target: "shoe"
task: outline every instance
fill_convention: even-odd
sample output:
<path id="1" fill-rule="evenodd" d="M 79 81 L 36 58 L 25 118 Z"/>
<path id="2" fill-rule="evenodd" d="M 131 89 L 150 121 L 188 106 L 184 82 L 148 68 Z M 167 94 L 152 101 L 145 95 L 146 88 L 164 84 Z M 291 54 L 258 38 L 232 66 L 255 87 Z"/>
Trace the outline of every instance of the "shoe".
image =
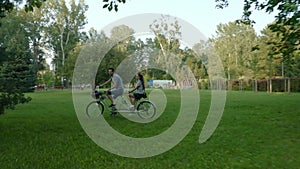
<path id="1" fill-rule="evenodd" d="M 111 105 L 111 112 L 115 114 L 117 113 L 117 109 L 114 104 L 112 107 Z"/>
<path id="2" fill-rule="evenodd" d="M 110 108 L 115 107 L 115 104 L 112 104 L 109 106 Z"/>
<path id="3" fill-rule="evenodd" d="M 113 116 L 117 115 L 118 111 L 117 113 L 117 109 L 113 109 L 115 110 L 112 110 L 110 115 Z"/>
<path id="4" fill-rule="evenodd" d="M 134 105 L 130 105 L 129 108 L 129 110 L 133 110 L 134 109 Z"/>

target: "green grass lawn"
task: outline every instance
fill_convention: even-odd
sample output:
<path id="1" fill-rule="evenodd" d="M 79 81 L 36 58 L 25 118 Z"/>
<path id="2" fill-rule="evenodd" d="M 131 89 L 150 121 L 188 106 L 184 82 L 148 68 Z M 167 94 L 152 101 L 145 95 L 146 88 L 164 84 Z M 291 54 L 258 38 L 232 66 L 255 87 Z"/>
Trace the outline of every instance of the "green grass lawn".
<path id="1" fill-rule="evenodd" d="M 77 118 L 72 101 L 72 94 L 70 90 L 60 91 L 39 92 L 27 94 L 34 99 L 29 103 L 17 106 L 15 110 L 7 110 L 5 114 L 0 116 L 0 169 L 13 168 L 82 168 L 86 169 L 99 168 L 211 168 L 289 168 L 300 168 L 300 93 L 285 94 L 271 93 L 273 94 L 246 92 L 228 92 L 225 110 L 221 122 L 212 137 L 205 143 L 199 144 L 198 139 L 210 105 L 210 91 L 200 91 L 200 109 L 196 122 L 188 135 L 177 145 L 167 152 L 150 158 L 136 159 L 121 157 L 110 153 L 95 144 L 87 135 L 82 128 Z M 171 126 L 178 114 L 180 99 L 179 91 L 173 90 L 165 90 L 168 101 L 165 111 L 160 118 L 149 124 L 134 123 L 121 116 L 111 117 L 106 113 L 105 118 L 113 128 L 124 134 L 134 137 L 149 137 L 161 133 Z"/>

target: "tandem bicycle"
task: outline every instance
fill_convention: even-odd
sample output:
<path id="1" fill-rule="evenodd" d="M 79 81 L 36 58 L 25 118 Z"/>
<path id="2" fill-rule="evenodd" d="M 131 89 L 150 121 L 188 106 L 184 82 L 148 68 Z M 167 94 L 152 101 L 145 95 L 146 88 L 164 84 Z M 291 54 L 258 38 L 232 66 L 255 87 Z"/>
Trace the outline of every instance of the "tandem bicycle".
<path id="1" fill-rule="evenodd" d="M 110 107 L 108 106 L 110 102 L 109 98 L 104 94 L 107 92 L 99 90 L 101 91 L 96 90 L 92 92 L 92 96 L 95 100 L 90 102 L 87 106 L 86 109 L 86 113 L 88 117 L 98 117 L 104 114 L 105 109 L 109 110 L 111 114 L 109 115 L 114 116 L 118 113 L 126 113 L 137 114 L 140 118 L 145 119 L 150 119 L 154 117 L 156 113 L 156 108 L 155 104 L 150 101 L 145 99 L 147 96 L 143 98 L 136 100 L 136 102 L 133 108 L 130 107 L 131 104 L 125 98 L 124 93 L 122 96 L 118 96 L 122 98 L 121 99 L 122 108 Z"/>

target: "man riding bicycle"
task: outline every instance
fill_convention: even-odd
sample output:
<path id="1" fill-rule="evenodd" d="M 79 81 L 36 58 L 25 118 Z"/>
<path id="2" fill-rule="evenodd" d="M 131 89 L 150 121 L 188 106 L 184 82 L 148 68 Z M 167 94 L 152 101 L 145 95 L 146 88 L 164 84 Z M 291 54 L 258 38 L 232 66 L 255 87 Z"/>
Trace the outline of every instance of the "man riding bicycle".
<path id="1" fill-rule="evenodd" d="M 107 95 L 111 102 L 111 105 L 108 107 L 113 107 L 114 109 L 116 104 L 115 100 L 117 97 L 122 95 L 124 91 L 123 83 L 122 79 L 118 74 L 114 72 L 114 68 L 110 68 L 109 67 L 108 72 L 110 76 L 109 80 L 108 80 L 99 86 L 102 87 L 107 84 L 111 82 L 114 84 L 109 88 L 110 89 L 106 91 L 106 95 Z"/>

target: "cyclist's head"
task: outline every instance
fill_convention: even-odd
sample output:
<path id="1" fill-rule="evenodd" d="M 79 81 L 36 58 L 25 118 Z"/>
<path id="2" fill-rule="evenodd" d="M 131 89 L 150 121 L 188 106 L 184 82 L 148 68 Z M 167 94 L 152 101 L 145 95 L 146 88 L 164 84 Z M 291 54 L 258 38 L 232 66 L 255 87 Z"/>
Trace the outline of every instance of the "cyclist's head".
<path id="1" fill-rule="evenodd" d="M 108 69 L 109 75 L 112 76 L 114 72 L 114 67 L 113 69 L 112 67 Z"/>
<path id="2" fill-rule="evenodd" d="M 143 80 L 143 75 L 141 73 L 137 73 L 136 76 L 137 78 L 141 80 L 142 78 Z"/>

